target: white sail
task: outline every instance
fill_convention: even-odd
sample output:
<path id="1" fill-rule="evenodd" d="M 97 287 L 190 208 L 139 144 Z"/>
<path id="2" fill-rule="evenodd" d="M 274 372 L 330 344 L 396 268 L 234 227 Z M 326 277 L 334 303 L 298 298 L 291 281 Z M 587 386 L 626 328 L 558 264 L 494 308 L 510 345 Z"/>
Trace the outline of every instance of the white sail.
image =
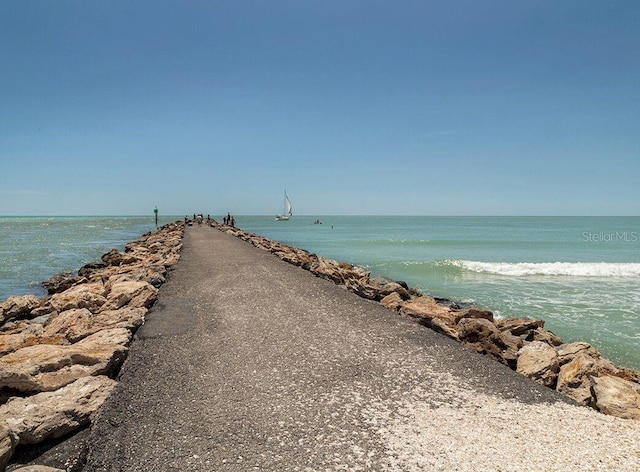
<path id="1" fill-rule="evenodd" d="M 285 191 L 284 196 L 284 213 L 275 217 L 276 221 L 288 221 L 293 214 L 292 211 L 292 204 Z"/>
<path id="2" fill-rule="evenodd" d="M 285 192 L 285 214 L 289 216 L 292 216 L 292 206 L 291 202 Z"/>

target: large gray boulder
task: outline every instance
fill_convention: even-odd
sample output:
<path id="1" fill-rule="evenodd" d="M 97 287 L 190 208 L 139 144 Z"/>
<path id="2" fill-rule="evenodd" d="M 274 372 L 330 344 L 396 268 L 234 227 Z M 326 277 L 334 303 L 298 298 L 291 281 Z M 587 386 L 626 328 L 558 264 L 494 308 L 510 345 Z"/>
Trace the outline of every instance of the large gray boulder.
<path id="1" fill-rule="evenodd" d="M 518 355 L 516 371 L 541 384 L 551 388 L 555 388 L 560 367 L 557 352 L 555 348 L 541 341 L 533 341 L 519 350 Z"/>
<path id="2" fill-rule="evenodd" d="M 108 330 L 104 330 L 87 337 L 74 344 L 68 345 L 53 345 L 41 344 L 23 348 L 0 358 L 0 387 L 31 393 L 56 390 L 69 384 L 82 377 L 111 374 L 121 365 L 125 358 L 131 337 L 131 332 L 124 328 L 116 328 Z"/>
<path id="3" fill-rule="evenodd" d="M 501 332 L 493 322 L 484 318 L 464 318 L 459 322 L 458 329 L 458 337 L 461 342 L 477 352 L 490 357 L 500 362 L 504 362 L 504 354 L 508 347 L 504 341 Z"/>
<path id="4" fill-rule="evenodd" d="M 95 314 L 86 309 L 74 309 L 65 311 L 61 313 L 48 323 L 43 330 L 43 334 L 52 338 L 61 337 L 72 343 L 76 342 L 100 331 L 116 328 L 125 328 L 133 332 L 142 325 L 147 309 L 143 307 L 139 307 L 131 308 L 127 306 L 117 310 L 106 310 Z"/>
<path id="5" fill-rule="evenodd" d="M 596 399 L 596 407 L 602 412 L 609 415 L 630 419 L 640 419 L 640 385 L 614 376 L 604 376 L 591 379 L 593 391 Z"/>
<path id="6" fill-rule="evenodd" d="M 55 311 L 60 312 L 72 309 L 81 308 L 85 308 L 93 312 L 98 311 L 101 306 L 105 304 L 107 291 L 104 285 L 100 282 L 92 282 L 74 286 L 68 289 L 63 292 L 52 295 L 49 302 Z"/>
<path id="7" fill-rule="evenodd" d="M 16 446 L 18 442 L 18 437 L 9 428 L 6 423 L 0 420 L 0 470 L 4 471 L 6 466 L 13 455 Z"/>
<path id="8" fill-rule="evenodd" d="M 119 309 L 126 305 L 130 307 L 142 307 L 149 308 L 157 301 L 158 289 L 146 282 L 142 281 L 123 281 L 112 284 L 105 302 L 100 308 L 100 311 L 113 310 Z"/>
<path id="9" fill-rule="evenodd" d="M 26 398 L 14 397 L 0 407 L 0 424 L 4 426 L 9 433 L 18 439 L 18 444 L 35 444 L 50 438 L 58 438 L 70 433 L 83 426 L 88 424 L 115 386 L 117 382 L 104 376 L 82 378 L 54 392 L 44 392 Z"/>
<path id="10" fill-rule="evenodd" d="M 556 389 L 559 392 L 573 399 L 577 402 L 583 405 L 592 405 L 591 380 L 592 377 L 598 376 L 598 369 L 596 360 L 586 353 L 582 352 L 577 355 L 569 362 L 565 364 L 560 368 Z"/>
<path id="11" fill-rule="evenodd" d="M 10 297 L 2 303 L 0 303 L 0 325 L 9 320 L 28 316 L 32 310 L 40 306 L 41 300 L 33 295 L 25 295 L 21 296 L 14 296 Z"/>

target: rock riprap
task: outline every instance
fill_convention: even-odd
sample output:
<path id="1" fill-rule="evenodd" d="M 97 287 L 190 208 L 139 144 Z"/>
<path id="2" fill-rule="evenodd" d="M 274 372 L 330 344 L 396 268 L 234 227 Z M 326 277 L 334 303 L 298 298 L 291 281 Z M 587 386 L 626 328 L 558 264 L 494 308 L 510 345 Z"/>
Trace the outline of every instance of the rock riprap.
<path id="1" fill-rule="evenodd" d="M 403 281 L 394 281 L 380 276 L 374 277 L 366 270 L 348 263 L 335 261 L 237 228 L 215 224 L 214 227 L 242 239 L 263 250 L 271 252 L 283 260 L 307 270 L 319 277 L 329 280 L 365 298 L 377 301 L 402 316 L 407 317 L 507 366 L 536 382 L 556 390 L 580 404 L 594 408 L 605 414 L 632 419 L 640 419 L 640 372 L 617 366 L 604 357 L 591 345 L 583 342 L 565 343 L 552 332 L 544 329 L 544 321 L 526 318 L 496 319 L 490 310 L 474 306 L 461 306 L 449 300 L 436 299 L 408 286 Z"/>
<path id="2" fill-rule="evenodd" d="M 11 297 L 0 304 L 0 470 L 4 470 L 16 447 L 21 444 L 33 444 L 66 435 L 88 424 L 116 384 L 114 378 L 126 357 L 133 334 L 142 324 L 148 309 L 156 302 L 159 288 L 165 280 L 167 271 L 179 260 L 185 226 L 178 222 L 160 228 L 126 245 L 124 253 L 114 249 L 103 255 L 100 262 L 86 265 L 76 274 L 61 274 L 44 283 L 49 295 L 43 299 L 30 295 Z"/>

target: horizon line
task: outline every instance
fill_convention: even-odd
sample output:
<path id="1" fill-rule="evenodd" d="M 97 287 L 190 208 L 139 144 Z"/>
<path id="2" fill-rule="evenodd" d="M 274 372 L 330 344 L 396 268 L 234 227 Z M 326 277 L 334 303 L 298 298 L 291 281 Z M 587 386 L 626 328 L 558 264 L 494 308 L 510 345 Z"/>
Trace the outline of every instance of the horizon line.
<path id="1" fill-rule="evenodd" d="M 614 214 L 306 214 L 302 215 L 295 215 L 291 218 L 345 217 L 412 217 L 467 218 L 478 217 L 511 218 L 523 217 L 532 218 L 593 217 L 630 217 L 628 218 L 640 217 L 640 215 Z M 25 214 L 21 215 L 13 214 L 0 215 L 0 218 L 110 218 L 120 218 L 133 217 L 154 219 L 156 215 L 142 214 Z M 237 213 L 232 216 L 239 217 L 274 217 L 274 215 L 266 214 Z M 159 214 L 157 218 L 175 218 L 182 219 L 186 215 L 180 214 L 169 214 L 165 215 Z M 186 217 L 192 214 L 187 212 Z"/>

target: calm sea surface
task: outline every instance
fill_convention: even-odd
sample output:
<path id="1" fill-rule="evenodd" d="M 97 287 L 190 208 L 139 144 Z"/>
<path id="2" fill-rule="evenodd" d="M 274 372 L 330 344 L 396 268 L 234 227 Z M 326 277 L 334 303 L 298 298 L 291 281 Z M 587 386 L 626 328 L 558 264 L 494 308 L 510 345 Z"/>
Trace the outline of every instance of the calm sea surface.
<path id="1" fill-rule="evenodd" d="M 33 294 L 43 297 L 46 293 L 40 283 L 57 274 L 64 272 L 75 272 L 86 263 L 99 261 L 101 256 L 113 248 L 123 250 L 125 244 L 156 228 L 153 217 L 0 217 L 0 301 L 12 295 Z M 177 221 L 178 217 L 159 218 L 159 225 Z"/>
<path id="2" fill-rule="evenodd" d="M 315 217 L 294 216 L 290 221 L 276 222 L 272 216 L 236 216 L 236 225 L 241 228 L 331 258 L 363 266 L 372 272 L 404 281 L 426 293 L 485 306 L 501 317 L 527 316 L 546 320 L 546 327 L 568 341 L 586 341 L 592 343 L 607 357 L 619 364 L 640 370 L 640 217 L 320 217 L 322 224 L 314 224 Z M 39 283 L 60 272 L 75 271 L 84 264 L 96 261 L 111 248 L 122 249 L 126 243 L 155 228 L 151 217 L 50 217 L 28 218 L 0 217 L 0 301 L 12 295 L 31 293 L 45 295 Z M 178 216 L 160 219 L 160 225 L 177 220 Z"/>

